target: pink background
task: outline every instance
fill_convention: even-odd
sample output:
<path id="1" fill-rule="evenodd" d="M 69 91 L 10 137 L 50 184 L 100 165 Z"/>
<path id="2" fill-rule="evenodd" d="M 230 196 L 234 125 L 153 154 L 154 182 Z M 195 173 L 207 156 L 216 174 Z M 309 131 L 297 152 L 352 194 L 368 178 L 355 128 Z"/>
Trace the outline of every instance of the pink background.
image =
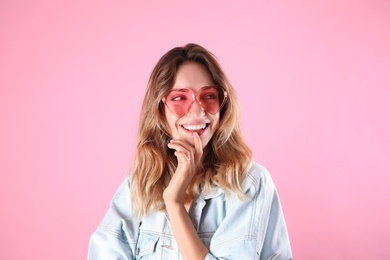
<path id="1" fill-rule="evenodd" d="M 140 107 L 149 75 L 158 58 L 170 48 L 190 42 L 200 43 L 216 54 L 239 95 L 242 107 L 242 130 L 255 155 L 255 160 L 267 167 L 273 176 L 282 200 L 295 259 L 390 259 L 390 191 L 390 137 L 389 102 L 390 94 L 390 2 L 385 0 L 251 1 L 195 1 L 162 1 L 137 3 L 128 1 L 4 1 L 0 2 L 0 231 L 0 259 L 86 259 L 89 236 L 101 220 L 117 187 L 125 176 L 127 166 L 133 154 Z"/>

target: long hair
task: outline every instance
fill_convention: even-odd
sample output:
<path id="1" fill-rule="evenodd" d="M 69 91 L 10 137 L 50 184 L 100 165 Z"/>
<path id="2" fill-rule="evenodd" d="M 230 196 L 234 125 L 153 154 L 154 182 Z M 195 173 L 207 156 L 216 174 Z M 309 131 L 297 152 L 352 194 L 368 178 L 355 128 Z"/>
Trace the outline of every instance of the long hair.
<path id="1" fill-rule="evenodd" d="M 195 62 L 201 64 L 210 74 L 216 85 L 222 86 L 228 92 L 228 100 L 220 112 L 220 122 L 216 131 L 204 150 L 198 173 L 194 177 L 189 187 L 193 196 L 199 195 L 202 188 L 209 192 L 215 186 L 221 187 L 228 196 L 232 191 L 241 198 L 245 197 L 241 187 L 241 183 L 252 164 L 252 152 L 243 139 L 239 125 L 239 110 L 238 99 L 234 89 L 228 80 L 214 55 L 201 46 L 193 43 L 174 48 L 161 57 L 152 72 L 149 80 L 141 111 L 135 157 L 131 170 L 131 199 L 135 217 L 141 218 L 152 210 L 162 210 L 166 208 L 163 199 L 163 191 L 168 185 L 177 167 L 177 160 L 172 150 L 166 146 L 171 138 L 170 129 L 166 120 L 164 111 L 165 107 L 162 100 L 168 91 L 173 87 L 178 69 L 184 62 Z"/>

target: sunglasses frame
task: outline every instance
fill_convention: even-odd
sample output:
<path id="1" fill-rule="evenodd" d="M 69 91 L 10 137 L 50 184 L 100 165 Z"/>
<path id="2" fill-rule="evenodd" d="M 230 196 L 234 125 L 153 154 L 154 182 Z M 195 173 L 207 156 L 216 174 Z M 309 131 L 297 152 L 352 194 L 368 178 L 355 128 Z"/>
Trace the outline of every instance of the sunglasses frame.
<path id="1" fill-rule="evenodd" d="M 187 114 L 189 112 L 193 105 L 195 101 L 202 107 L 203 111 L 213 115 L 217 114 L 223 107 L 226 103 L 228 98 L 228 94 L 226 90 L 221 86 L 215 85 L 211 85 L 213 86 L 204 86 L 200 88 L 197 92 L 195 92 L 190 88 L 171 89 L 171 90 L 166 93 L 162 100 L 166 107 L 175 115 L 180 118 Z M 173 91 L 179 91 L 181 90 L 188 90 L 191 94 L 192 98 L 192 102 L 191 104 L 183 115 L 179 115 L 174 111 L 167 105 L 166 100 L 167 96 Z M 206 110 L 203 106 L 201 101 L 199 99 L 199 95 L 198 95 L 201 91 L 201 90 L 207 88 L 214 88 L 221 89 L 223 93 L 223 98 L 221 103 L 218 109 L 215 113 L 211 113 Z"/>

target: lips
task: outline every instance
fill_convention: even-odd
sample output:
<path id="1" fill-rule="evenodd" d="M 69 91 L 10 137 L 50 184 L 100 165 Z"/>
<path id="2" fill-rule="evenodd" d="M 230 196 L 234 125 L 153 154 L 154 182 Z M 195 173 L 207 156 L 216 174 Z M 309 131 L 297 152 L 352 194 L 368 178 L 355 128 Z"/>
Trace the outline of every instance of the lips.
<path id="1" fill-rule="evenodd" d="M 192 131 L 204 130 L 206 128 L 207 124 L 203 123 L 205 124 L 189 125 L 183 125 L 181 126 L 187 130 Z"/>
<path id="2" fill-rule="evenodd" d="M 192 133 L 197 132 L 199 136 L 207 129 L 210 124 L 208 123 L 203 123 L 201 124 L 185 124 L 181 125 L 182 129 L 183 129 L 187 132 L 188 132 Z"/>

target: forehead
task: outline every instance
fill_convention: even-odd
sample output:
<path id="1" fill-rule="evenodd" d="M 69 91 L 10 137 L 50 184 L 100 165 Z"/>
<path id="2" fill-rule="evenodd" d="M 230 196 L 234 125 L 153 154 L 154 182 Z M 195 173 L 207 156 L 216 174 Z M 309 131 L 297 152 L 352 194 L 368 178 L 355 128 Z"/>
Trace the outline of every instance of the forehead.
<path id="1" fill-rule="evenodd" d="M 170 90 L 169 90 L 167 94 L 169 95 L 184 94 L 190 94 L 188 95 L 197 94 L 214 94 L 219 95 L 220 93 L 219 88 L 218 90 L 217 86 L 204 86 L 200 88 L 199 87 L 198 91 L 194 91 L 194 88 L 191 87 L 187 88 L 173 88 Z"/>
<path id="2" fill-rule="evenodd" d="M 208 86 L 215 85 L 211 75 L 201 64 L 193 62 L 186 62 L 180 66 L 176 74 L 175 81 L 172 88 L 174 89 L 181 88 L 190 88 L 196 91 L 204 86 Z"/>

